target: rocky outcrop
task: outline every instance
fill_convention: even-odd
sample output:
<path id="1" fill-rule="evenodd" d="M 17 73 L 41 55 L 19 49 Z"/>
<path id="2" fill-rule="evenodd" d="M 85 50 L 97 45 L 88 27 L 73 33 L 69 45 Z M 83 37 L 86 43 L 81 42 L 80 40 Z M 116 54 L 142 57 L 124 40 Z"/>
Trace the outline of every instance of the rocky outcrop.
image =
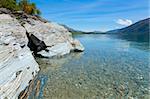
<path id="1" fill-rule="evenodd" d="M 21 91 L 25 89 L 29 84 L 29 81 L 33 79 L 33 78 L 37 73 L 39 71 L 39 67 L 37 63 L 32 55 L 31 51 L 29 49 L 26 45 L 28 41 L 28 40 L 25 33 L 26 33 L 25 29 L 20 25 L 18 21 L 7 14 L 0 14 L 0 99 L 13 99 L 17 98 Z"/>
<path id="2" fill-rule="evenodd" d="M 34 35 L 39 39 L 42 41 L 44 41 L 47 47 L 47 50 L 43 50 L 38 52 L 38 54 L 41 54 L 42 56 L 51 57 L 57 55 L 62 55 L 70 53 L 70 51 L 83 51 L 84 49 L 80 42 L 78 41 L 73 39 L 71 33 L 66 29 L 62 26 L 55 23 L 49 22 L 51 23 L 47 22 L 44 22 L 30 18 L 27 18 L 26 22 L 23 23 L 25 23 L 24 26 L 25 28 L 28 32 L 29 33 Z"/>
<path id="3" fill-rule="evenodd" d="M 17 99 L 20 93 L 28 86 L 29 86 L 29 82 L 33 79 L 38 72 L 39 71 L 39 67 L 33 56 L 33 52 L 42 56 L 45 57 L 59 56 L 70 53 L 72 51 L 83 51 L 84 49 L 80 42 L 76 40 L 73 39 L 70 32 L 62 26 L 59 25 L 55 23 L 49 22 L 39 17 L 35 16 L 28 15 L 22 12 L 12 12 L 6 9 L 0 9 L 0 99 Z"/>

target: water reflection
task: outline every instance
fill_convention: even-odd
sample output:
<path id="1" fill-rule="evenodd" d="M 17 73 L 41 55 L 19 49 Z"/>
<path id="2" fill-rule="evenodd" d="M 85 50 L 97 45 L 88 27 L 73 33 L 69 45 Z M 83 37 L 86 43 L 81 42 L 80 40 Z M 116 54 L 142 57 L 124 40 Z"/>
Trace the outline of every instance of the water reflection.
<path id="1" fill-rule="evenodd" d="M 49 59 L 37 59 L 40 65 L 41 69 L 37 79 L 43 81 L 43 86 L 40 90 L 40 94 L 35 98 L 52 99 L 149 99 L 150 93 L 149 95 L 150 90 L 149 86 L 150 80 L 148 75 L 150 71 L 149 64 L 149 49 L 142 44 L 136 43 L 138 42 L 133 42 L 122 40 L 115 38 L 111 38 L 110 35 L 82 35 L 75 38 L 79 39 L 82 42 L 86 49 L 84 53 L 72 53 L 63 57 L 59 58 Z"/>

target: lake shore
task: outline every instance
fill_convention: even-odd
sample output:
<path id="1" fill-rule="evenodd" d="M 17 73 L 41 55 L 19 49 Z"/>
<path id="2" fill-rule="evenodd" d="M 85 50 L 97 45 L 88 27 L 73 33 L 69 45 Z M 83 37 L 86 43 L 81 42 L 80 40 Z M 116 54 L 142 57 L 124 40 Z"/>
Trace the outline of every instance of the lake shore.
<path id="1" fill-rule="evenodd" d="M 72 51 L 79 51 L 79 52 L 84 50 L 84 48 L 80 42 L 79 41 L 72 38 L 72 34 L 66 29 L 62 26 L 56 23 L 50 22 L 47 21 L 38 16 L 30 15 L 27 14 L 21 11 L 11 11 L 7 9 L 3 8 L 0 8 L 0 76 L 0 89 L 0 98 L 6 98 L 11 99 L 9 98 L 17 99 L 19 95 L 26 87 L 30 85 L 30 81 L 38 74 L 39 70 L 39 66 L 34 57 L 35 56 L 45 57 L 49 58 L 54 56 L 58 56 L 60 57 L 66 54 L 68 54 Z"/>

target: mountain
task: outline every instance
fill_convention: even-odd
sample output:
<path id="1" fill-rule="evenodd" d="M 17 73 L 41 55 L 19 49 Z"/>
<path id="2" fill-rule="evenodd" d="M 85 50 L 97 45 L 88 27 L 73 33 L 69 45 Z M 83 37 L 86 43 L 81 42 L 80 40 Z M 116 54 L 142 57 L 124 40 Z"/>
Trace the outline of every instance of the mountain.
<path id="1" fill-rule="evenodd" d="M 77 30 L 74 29 L 67 26 L 68 25 L 60 24 L 62 26 L 67 29 L 67 30 L 73 34 L 81 34 L 85 33 L 85 32 Z"/>
<path id="2" fill-rule="evenodd" d="M 105 34 L 105 32 L 97 31 L 86 32 L 84 31 L 76 30 L 67 26 L 68 25 L 64 25 L 60 24 L 63 26 L 70 32 L 73 34 Z"/>
<path id="3" fill-rule="evenodd" d="M 105 32 L 97 31 L 94 31 L 90 32 L 84 32 L 84 34 L 107 34 Z"/>
<path id="4" fill-rule="evenodd" d="M 148 42 L 149 40 L 149 33 L 150 29 L 149 25 L 150 21 L 150 18 L 149 18 L 142 20 L 135 23 L 127 27 L 120 29 L 109 31 L 106 33 L 111 34 L 115 34 L 121 38 L 129 40 L 137 41 L 141 41 Z"/>

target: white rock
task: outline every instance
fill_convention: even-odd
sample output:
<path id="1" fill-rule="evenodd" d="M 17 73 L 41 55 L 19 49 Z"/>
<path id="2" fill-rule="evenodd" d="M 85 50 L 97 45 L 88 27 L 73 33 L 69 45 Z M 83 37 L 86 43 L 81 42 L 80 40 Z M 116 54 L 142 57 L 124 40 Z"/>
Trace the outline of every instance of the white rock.
<path id="1" fill-rule="evenodd" d="M 8 40 L 6 39 L 10 38 L 12 37 L 14 39 L 13 37 L 16 37 L 15 38 L 16 43 L 25 44 L 27 44 L 28 40 L 26 36 L 26 32 L 25 30 L 16 19 L 11 17 L 10 15 L 6 14 L 0 14 L 0 32 L 1 36 L 0 34 L 1 37 L 0 37 L 1 39 L 0 38 L 0 40 L 4 42 L 7 43 L 11 43 L 11 40 Z M 5 40 L 1 40 L 2 38 L 5 38 L 6 40 Z"/>
<path id="2" fill-rule="evenodd" d="M 78 40 L 74 40 L 72 43 L 72 44 L 74 47 L 74 51 L 80 51 L 78 52 L 82 51 L 80 52 L 84 51 L 84 47 L 83 46 Z"/>
<path id="3" fill-rule="evenodd" d="M 67 43 L 59 43 L 52 47 L 50 47 L 46 48 L 50 51 L 49 52 L 43 51 L 37 53 L 40 54 L 43 56 L 48 57 L 57 56 L 61 56 L 67 54 L 71 53 L 70 52 L 71 47 L 70 49 L 71 46 L 69 42 L 65 42 Z"/>
<path id="4" fill-rule="evenodd" d="M 12 18 L 10 15 L 4 14 L 0 14 L 0 99 L 6 99 L 4 98 L 11 99 L 17 99 L 20 92 L 24 90 L 29 84 L 29 81 L 33 79 L 33 78 L 37 73 L 39 71 L 39 67 L 32 54 L 28 47 L 26 46 L 23 48 L 19 47 L 23 44 L 23 45 L 27 45 L 28 39 L 27 39 L 25 30 L 16 19 Z"/>
<path id="5" fill-rule="evenodd" d="M 2 46 L 4 47 L 0 47 L 0 80 L 0 99 L 3 99 L 7 97 L 7 99 L 17 99 L 17 98 L 21 91 L 25 89 L 29 84 L 29 81 L 33 79 L 33 78 L 37 73 L 39 70 L 38 64 L 37 64 L 32 55 L 29 49 L 27 48 L 25 48 L 21 50 L 14 51 L 13 48 L 6 46 Z M 18 74 L 16 73 L 20 71 L 20 74 Z"/>
<path id="6" fill-rule="evenodd" d="M 72 35 L 67 29 L 62 26 L 55 23 L 47 23 L 49 22 L 45 23 L 37 20 L 31 19 L 28 18 L 29 23 L 25 22 L 27 23 L 23 26 L 25 27 L 27 31 L 31 33 L 37 37 L 41 40 L 45 42 L 47 46 L 55 46 L 51 48 L 47 48 L 50 50 L 49 53 L 44 51 L 39 52 L 38 54 L 41 54 L 42 56 L 49 57 L 53 56 L 62 55 L 70 53 L 71 50 L 79 51 L 83 51 L 84 49 L 84 48 L 81 43 L 77 40 L 74 40 L 71 35 Z"/>

